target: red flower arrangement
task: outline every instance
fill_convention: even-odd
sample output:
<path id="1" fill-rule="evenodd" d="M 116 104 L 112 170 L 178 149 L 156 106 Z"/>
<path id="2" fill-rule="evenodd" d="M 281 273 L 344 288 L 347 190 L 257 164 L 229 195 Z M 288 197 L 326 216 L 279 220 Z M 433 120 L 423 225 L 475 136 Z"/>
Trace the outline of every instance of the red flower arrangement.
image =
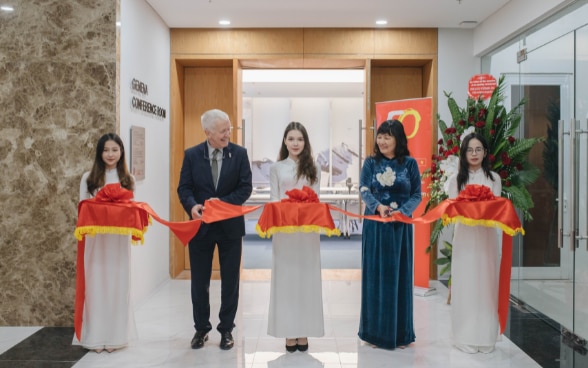
<path id="1" fill-rule="evenodd" d="M 502 181 L 502 196 L 511 200 L 515 208 L 521 211 L 525 219 L 530 220 L 531 216 L 528 210 L 534 206 L 531 196 L 526 187 L 537 179 L 540 171 L 527 161 L 528 154 L 534 145 L 544 140 L 543 138 L 531 138 L 527 139 L 515 137 L 521 118 L 519 108 L 527 101 L 523 100 L 509 111 L 503 106 L 504 94 L 504 77 L 501 77 L 496 88 L 487 104 L 485 100 L 468 98 L 466 108 L 460 108 L 450 93 L 445 93 L 452 118 L 452 123 L 449 127 L 438 115 L 438 126 L 442 136 L 437 142 L 438 148 L 437 153 L 433 154 L 431 167 L 425 171 L 424 176 L 430 176 L 431 180 L 430 189 L 430 196 L 425 210 L 433 208 L 447 198 L 447 189 L 445 185 L 449 177 L 457 172 L 459 161 L 459 149 L 462 137 L 474 132 L 481 134 L 489 144 L 488 157 L 491 169 L 499 174 Z M 431 235 L 431 244 L 435 244 L 443 226 L 438 223 Z"/>

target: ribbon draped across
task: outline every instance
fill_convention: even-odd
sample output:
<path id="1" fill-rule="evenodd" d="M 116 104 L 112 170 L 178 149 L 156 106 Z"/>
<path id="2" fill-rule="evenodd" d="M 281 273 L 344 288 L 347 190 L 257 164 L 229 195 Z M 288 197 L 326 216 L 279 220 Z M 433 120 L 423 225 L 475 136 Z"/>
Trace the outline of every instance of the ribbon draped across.
<path id="1" fill-rule="evenodd" d="M 335 227 L 330 211 L 336 211 L 351 217 L 361 218 L 383 222 L 399 221 L 406 223 L 430 223 L 440 219 L 446 224 L 459 222 L 472 226 L 476 225 L 499 228 L 503 231 L 502 254 L 500 269 L 498 314 L 502 334 L 505 330 L 510 291 L 510 279 L 512 260 L 512 236 L 518 233 L 525 234 L 511 202 L 504 198 L 491 196 L 478 186 L 468 185 L 455 200 L 446 200 L 422 216 L 411 218 L 397 212 L 386 218 L 376 215 L 358 215 L 318 201 L 318 196 L 308 187 L 287 192 L 288 197 L 279 202 L 272 202 L 265 204 L 255 229 L 261 237 L 270 237 L 277 232 L 316 232 L 328 235 L 340 235 L 340 231 Z M 132 192 L 120 187 L 120 184 L 108 184 L 94 198 L 82 201 L 78 204 L 78 220 L 75 232 L 78 243 L 75 308 L 74 321 L 76 336 L 80 339 L 85 291 L 84 260 L 84 235 L 106 234 L 104 233 L 131 235 L 133 242 L 143 242 L 143 237 L 152 218 L 166 226 L 186 245 L 197 232 L 202 222 L 210 223 L 244 215 L 258 209 L 262 206 L 242 206 L 234 205 L 218 200 L 207 200 L 204 204 L 205 210 L 201 219 L 181 222 L 170 222 L 162 219 L 145 203 L 132 201 Z"/>
<path id="2" fill-rule="evenodd" d="M 198 231 L 202 221 L 209 223 L 233 217 L 237 217 L 256 210 L 259 206 L 236 206 L 217 200 L 206 201 L 205 206 L 208 211 L 204 212 L 202 219 L 179 222 L 170 222 L 160 218 L 147 203 L 133 201 L 133 192 L 121 187 L 119 183 L 105 185 L 93 198 L 81 201 L 78 205 L 78 219 L 74 235 L 78 241 L 78 250 L 76 262 L 76 295 L 74 307 L 74 324 L 76 337 L 80 340 L 85 298 L 85 272 L 84 267 L 85 235 L 94 236 L 98 234 L 109 234 L 130 235 L 133 244 L 144 243 L 144 235 L 152 218 L 169 228 L 184 245 L 188 244 Z"/>
<path id="3" fill-rule="evenodd" d="M 502 197 L 495 197 L 486 186 L 472 184 L 465 187 L 456 199 L 443 201 L 439 205 L 420 217 L 411 218 L 398 212 L 393 213 L 390 217 L 383 218 L 377 215 L 362 216 L 345 211 L 333 206 L 329 206 L 331 210 L 337 211 L 352 217 L 359 217 L 371 220 L 383 222 L 399 221 L 406 223 L 430 223 L 442 218 L 444 225 L 458 222 L 471 226 L 482 226 L 499 228 L 503 231 L 502 242 L 502 253 L 499 278 L 498 313 L 501 334 L 505 330 L 508 314 L 510 291 L 510 284 L 512 261 L 512 237 L 518 233 L 524 235 L 524 231 L 511 201 Z"/>

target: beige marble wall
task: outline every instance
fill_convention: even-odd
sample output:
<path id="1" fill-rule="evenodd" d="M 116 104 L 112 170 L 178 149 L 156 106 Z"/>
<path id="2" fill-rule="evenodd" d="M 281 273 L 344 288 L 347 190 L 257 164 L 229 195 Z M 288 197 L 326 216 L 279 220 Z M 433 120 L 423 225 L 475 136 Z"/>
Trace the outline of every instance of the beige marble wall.
<path id="1" fill-rule="evenodd" d="M 93 159 L 95 141 L 105 132 L 116 131 L 117 69 L 117 46 L 116 24 L 118 0 L 29 0 L 13 2 L 15 10 L 11 13 L 0 12 L 0 306 L 0 325 L 73 326 L 73 307 L 75 284 L 76 243 L 73 233 L 76 221 L 80 179 L 83 172 L 89 169 Z"/>

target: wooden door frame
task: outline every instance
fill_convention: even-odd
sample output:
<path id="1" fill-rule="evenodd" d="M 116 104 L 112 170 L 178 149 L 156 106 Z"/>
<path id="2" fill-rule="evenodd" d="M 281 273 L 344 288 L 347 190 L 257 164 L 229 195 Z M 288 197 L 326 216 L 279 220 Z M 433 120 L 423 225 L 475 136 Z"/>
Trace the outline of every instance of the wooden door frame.
<path id="1" fill-rule="evenodd" d="M 365 110 L 366 144 L 363 152 L 372 152 L 374 141 L 369 128 L 375 116 L 375 110 L 371 106 L 376 102 L 371 100 L 370 89 L 371 67 L 413 67 L 417 66 L 422 68 L 422 96 L 433 96 L 433 117 L 437 110 L 437 60 L 436 56 L 430 58 L 384 59 L 280 59 L 273 60 L 229 59 L 209 59 L 176 57 L 172 55 L 171 61 L 170 98 L 170 221 L 183 221 L 187 218 L 178 198 L 176 190 L 183 158 L 184 144 L 184 109 L 185 101 L 184 88 L 185 68 L 197 66 L 220 66 L 233 68 L 233 110 L 229 114 L 234 117 L 232 123 L 234 127 L 232 141 L 239 143 L 241 139 L 242 103 L 242 71 L 244 67 L 254 69 L 267 69 L 278 68 L 301 69 L 307 68 L 318 69 L 337 69 L 360 68 L 365 70 L 366 77 Z M 185 248 L 172 233 L 170 233 L 170 277 L 176 279 L 190 279 L 190 271 L 185 269 Z M 431 278 L 436 279 L 437 275 L 437 268 L 432 261 L 429 269 Z M 433 133 L 437 132 L 436 121 L 433 120 Z M 430 253 L 436 255 L 436 248 Z M 437 141 L 435 137 L 431 144 Z M 212 277 L 218 278 L 219 274 Z"/>

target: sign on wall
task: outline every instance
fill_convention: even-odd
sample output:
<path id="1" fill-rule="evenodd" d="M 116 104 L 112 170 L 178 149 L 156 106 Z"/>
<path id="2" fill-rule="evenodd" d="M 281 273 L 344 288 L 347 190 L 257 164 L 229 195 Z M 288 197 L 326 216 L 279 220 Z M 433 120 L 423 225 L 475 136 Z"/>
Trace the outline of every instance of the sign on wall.
<path id="1" fill-rule="evenodd" d="M 130 169 L 131 173 L 135 178 L 135 180 L 144 180 L 145 178 L 145 128 L 136 126 L 131 126 L 130 141 L 131 150 L 130 151 Z"/>
<path id="2" fill-rule="evenodd" d="M 133 78 L 130 85 L 132 93 L 136 95 L 131 98 L 131 106 L 132 110 L 139 111 L 151 117 L 159 119 L 165 119 L 167 114 L 166 109 L 162 107 L 150 102 L 146 100 L 149 94 L 149 89 L 147 84 L 135 78 Z"/>

